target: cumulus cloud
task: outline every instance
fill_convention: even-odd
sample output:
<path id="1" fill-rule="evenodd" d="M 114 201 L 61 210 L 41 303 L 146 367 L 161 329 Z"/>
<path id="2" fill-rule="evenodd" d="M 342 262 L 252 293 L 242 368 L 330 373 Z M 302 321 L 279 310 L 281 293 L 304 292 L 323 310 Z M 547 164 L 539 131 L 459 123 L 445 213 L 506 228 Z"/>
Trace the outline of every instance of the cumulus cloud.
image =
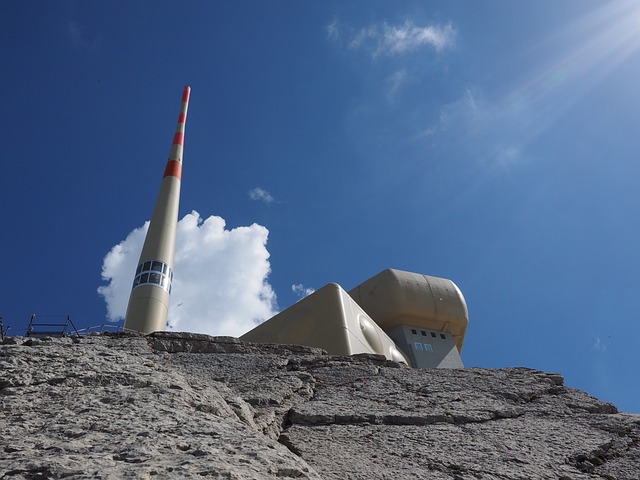
<path id="1" fill-rule="evenodd" d="M 298 297 L 300 299 L 304 298 L 314 293 L 315 289 L 307 287 L 306 287 L 302 284 L 293 284 L 291 287 L 292 290 Z"/>
<path id="2" fill-rule="evenodd" d="M 137 267 L 137 264 L 148 228 L 150 222 L 146 222 L 142 227 L 135 229 L 129 233 L 125 240 L 114 246 L 104 258 L 102 268 L 102 279 L 110 283 L 98 288 L 98 293 L 105 299 L 107 310 L 107 318 L 111 321 L 118 321 L 124 317 L 133 280 L 133 273 Z"/>
<path id="3" fill-rule="evenodd" d="M 364 49 L 371 52 L 373 57 L 384 55 L 393 56 L 417 50 L 426 46 L 433 48 L 438 52 L 452 46 L 455 40 L 455 30 L 451 24 L 443 25 L 431 25 L 423 27 L 419 27 L 407 20 L 404 24 L 396 25 L 386 23 L 376 24 L 362 29 L 347 43 L 351 49 Z M 330 39 L 340 39 L 337 23 L 333 22 L 326 28 Z"/>
<path id="4" fill-rule="evenodd" d="M 248 192 L 250 198 L 253 200 L 261 201 L 268 204 L 273 203 L 275 200 L 273 196 L 269 192 L 264 189 L 260 187 L 256 187 Z"/>
<path id="5" fill-rule="evenodd" d="M 178 221 L 177 240 L 171 300 L 168 318 L 168 329 L 220 335 L 239 336 L 277 313 L 276 295 L 268 281 L 270 270 L 269 253 L 266 248 L 268 229 L 256 224 L 226 230 L 225 220 L 216 216 L 211 216 L 204 220 L 194 211 Z M 134 273 L 148 227 L 148 222 L 143 226 L 134 230 L 105 256 L 102 268 L 102 279 L 109 283 L 97 290 L 106 302 L 109 321 L 118 321 L 124 317 Z"/>

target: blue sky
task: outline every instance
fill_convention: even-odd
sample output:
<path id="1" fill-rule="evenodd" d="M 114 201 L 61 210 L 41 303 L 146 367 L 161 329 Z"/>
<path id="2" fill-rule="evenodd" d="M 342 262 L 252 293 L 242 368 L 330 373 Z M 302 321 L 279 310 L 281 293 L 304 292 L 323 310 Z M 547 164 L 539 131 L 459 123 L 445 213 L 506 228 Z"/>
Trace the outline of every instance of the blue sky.
<path id="1" fill-rule="evenodd" d="M 174 131 L 183 85 L 193 87 L 186 133 L 178 247 L 173 311 L 175 328 L 234 335 L 298 300 L 303 293 L 334 281 L 349 289 L 388 267 L 450 278 L 461 288 L 469 304 L 470 323 L 462 359 L 468 367 L 524 366 L 563 373 L 569 386 L 580 388 L 627 411 L 640 412 L 638 282 L 640 233 L 640 140 L 636 118 L 640 109 L 640 7 L 633 1 L 542 1 L 536 2 L 442 1 L 348 2 L 128 2 L 117 6 L 103 2 L 1 2 L 0 19 L 3 174 L 0 178 L 2 209 L 0 314 L 15 334 L 24 332 L 31 314 L 70 315 L 80 328 L 116 320 L 134 271 L 127 272 L 155 201 Z"/>

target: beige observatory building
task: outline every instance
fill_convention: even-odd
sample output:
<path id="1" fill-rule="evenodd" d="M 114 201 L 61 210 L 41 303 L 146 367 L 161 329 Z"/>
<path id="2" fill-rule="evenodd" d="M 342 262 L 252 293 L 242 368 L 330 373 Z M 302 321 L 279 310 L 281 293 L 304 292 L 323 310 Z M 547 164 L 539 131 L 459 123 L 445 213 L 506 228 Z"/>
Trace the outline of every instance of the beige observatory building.
<path id="1" fill-rule="evenodd" d="M 461 353 L 468 324 L 468 309 L 461 291 L 451 280 L 388 268 L 347 292 L 335 283 L 330 283 L 242 336 L 240 340 L 263 343 L 298 344 L 322 348 L 330 354 L 347 355 L 362 353 L 380 354 L 391 360 L 405 363 L 416 368 L 463 368 Z"/>

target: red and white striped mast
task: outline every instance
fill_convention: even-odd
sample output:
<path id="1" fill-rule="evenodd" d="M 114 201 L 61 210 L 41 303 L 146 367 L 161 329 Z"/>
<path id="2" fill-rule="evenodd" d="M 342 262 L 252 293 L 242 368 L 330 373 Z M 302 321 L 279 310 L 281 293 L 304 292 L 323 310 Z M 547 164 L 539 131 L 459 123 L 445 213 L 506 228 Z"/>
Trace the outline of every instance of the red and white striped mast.
<path id="1" fill-rule="evenodd" d="M 191 87 L 185 86 L 183 93 L 179 117 L 163 179 L 135 275 L 125 318 L 124 328 L 145 333 L 165 330 L 166 326 L 173 273 L 182 167 L 185 128 Z"/>

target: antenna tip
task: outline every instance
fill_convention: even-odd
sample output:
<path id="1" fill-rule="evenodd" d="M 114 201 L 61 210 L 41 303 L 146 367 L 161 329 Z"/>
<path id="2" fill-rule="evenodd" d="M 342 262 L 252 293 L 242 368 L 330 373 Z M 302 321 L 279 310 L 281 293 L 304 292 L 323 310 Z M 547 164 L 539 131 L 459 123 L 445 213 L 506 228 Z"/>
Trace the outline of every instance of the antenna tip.
<path id="1" fill-rule="evenodd" d="M 182 102 L 188 102 L 189 100 L 191 88 L 190 86 L 185 86 L 183 91 Z"/>

